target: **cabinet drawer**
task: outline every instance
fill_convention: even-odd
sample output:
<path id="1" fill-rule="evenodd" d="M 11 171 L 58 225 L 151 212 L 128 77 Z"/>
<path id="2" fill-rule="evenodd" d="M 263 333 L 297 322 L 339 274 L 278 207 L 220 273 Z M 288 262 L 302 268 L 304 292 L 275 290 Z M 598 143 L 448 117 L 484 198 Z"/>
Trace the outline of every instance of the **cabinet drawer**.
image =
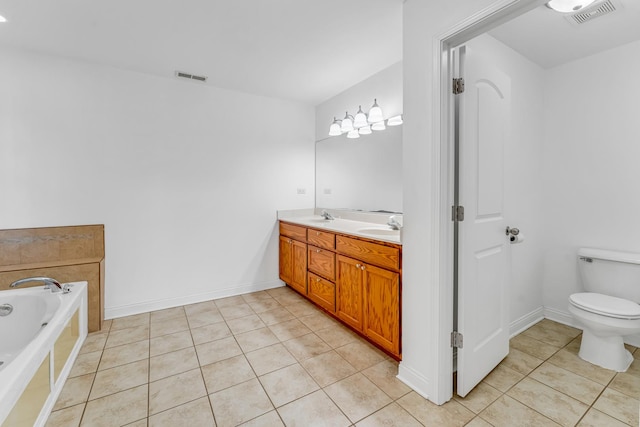
<path id="1" fill-rule="evenodd" d="M 335 300 L 336 296 L 335 289 L 335 284 L 312 273 L 309 273 L 308 282 L 308 298 L 332 313 L 335 313 Z"/>
<path id="2" fill-rule="evenodd" d="M 330 280 L 335 280 L 335 253 L 327 250 L 312 246 L 308 246 L 308 269 L 313 272 L 321 276 Z"/>
<path id="3" fill-rule="evenodd" d="M 307 231 L 305 227 L 298 226 L 281 222 L 280 223 L 280 234 L 291 238 L 299 241 L 306 242 Z"/>
<path id="4" fill-rule="evenodd" d="M 336 249 L 338 252 L 363 261 L 382 267 L 398 270 L 400 269 L 400 250 L 397 248 L 369 242 L 363 241 L 339 235 L 336 238 Z"/>
<path id="5" fill-rule="evenodd" d="M 335 234 L 321 231 L 313 229 L 308 229 L 307 234 L 307 239 L 308 243 L 321 248 L 328 249 L 335 249 Z"/>

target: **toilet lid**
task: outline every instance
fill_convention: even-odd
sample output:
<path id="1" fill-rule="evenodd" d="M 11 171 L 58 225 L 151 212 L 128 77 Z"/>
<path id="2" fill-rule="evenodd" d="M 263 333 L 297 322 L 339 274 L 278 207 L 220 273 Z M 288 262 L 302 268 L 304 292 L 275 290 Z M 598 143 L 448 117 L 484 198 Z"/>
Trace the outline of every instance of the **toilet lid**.
<path id="1" fill-rule="evenodd" d="M 640 305 L 631 301 L 624 299 L 597 293 L 592 293 L 586 292 L 584 293 L 578 293 L 570 295 L 570 302 L 574 305 L 591 312 L 605 315 L 610 317 L 626 319 L 640 319 Z"/>

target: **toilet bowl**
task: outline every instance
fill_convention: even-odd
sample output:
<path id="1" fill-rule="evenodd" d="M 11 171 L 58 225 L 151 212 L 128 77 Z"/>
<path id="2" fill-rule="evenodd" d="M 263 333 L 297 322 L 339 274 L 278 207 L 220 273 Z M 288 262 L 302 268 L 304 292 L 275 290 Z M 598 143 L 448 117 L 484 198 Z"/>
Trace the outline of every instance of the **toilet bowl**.
<path id="1" fill-rule="evenodd" d="M 640 334 L 640 261 L 640 254 L 589 248 L 582 248 L 578 250 L 579 270 L 581 279 L 585 292 L 574 293 L 569 298 L 569 311 L 583 330 L 582 340 L 579 355 L 582 359 L 599 366 L 620 372 L 626 371 L 634 359 L 624 345 L 624 336 Z"/>

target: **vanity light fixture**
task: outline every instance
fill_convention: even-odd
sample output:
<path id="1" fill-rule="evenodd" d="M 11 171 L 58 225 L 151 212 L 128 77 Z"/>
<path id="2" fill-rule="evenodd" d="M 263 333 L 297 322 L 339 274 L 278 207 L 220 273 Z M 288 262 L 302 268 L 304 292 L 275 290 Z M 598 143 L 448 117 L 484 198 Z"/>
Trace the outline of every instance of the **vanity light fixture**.
<path id="1" fill-rule="evenodd" d="M 383 114 L 381 109 L 377 103 L 377 99 L 374 99 L 374 103 L 370 110 L 369 109 L 368 118 L 368 122 L 373 124 L 374 123 L 380 122 L 384 120 Z"/>
<path id="2" fill-rule="evenodd" d="M 397 126 L 403 124 L 403 122 L 402 115 L 398 115 L 390 118 L 387 121 L 387 126 Z"/>
<path id="3" fill-rule="evenodd" d="M 344 134 L 344 132 L 349 132 L 353 130 L 354 130 L 353 123 L 353 116 L 349 115 L 347 111 L 345 115 L 345 116 L 341 123 L 341 130 Z"/>
<path id="4" fill-rule="evenodd" d="M 337 119 L 334 116 L 334 120 L 330 127 L 329 134 L 329 136 L 338 136 L 342 134 L 341 127 L 341 121 Z"/>
<path id="5" fill-rule="evenodd" d="M 545 5 L 555 11 L 562 13 L 569 13 L 576 12 L 592 4 L 596 0 L 551 0 Z"/>
<path id="6" fill-rule="evenodd" d="M 354 128 L 361 128 L 365 126 L 367 126 L 367 116 L 362 110 L 361 106 L 359 106 L 359 110 L 355 116 L 353 123 Z"/>
<path id="7" fill-rule="evenodd" d="M 359 132 L 357 129 L 353 129 L 347 133 L 347 138 L 352 139 L 359 138 L 360 136 Z"/>
<path id="8" fill-rule="evenodd" d="M 359 134 L 362 135 L 368 135 L 372 133 L 371 127 L 369 124 L 358 129 Z"/>

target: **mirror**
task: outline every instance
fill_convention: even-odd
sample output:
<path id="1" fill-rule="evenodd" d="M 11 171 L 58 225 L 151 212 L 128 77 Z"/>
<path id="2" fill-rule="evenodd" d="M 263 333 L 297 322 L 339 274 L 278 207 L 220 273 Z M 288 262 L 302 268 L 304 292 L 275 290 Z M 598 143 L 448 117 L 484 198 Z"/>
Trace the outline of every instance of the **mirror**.
<path id="1" fill-rule="evenodd" d="M 374 132 L 356 139 L 349 139 L 344 135 L 324 139 L 316 142 L 316 208 L 346 209 L 364 211 L 380 211 L 398 213 L 402 212 L 402 126 L 388 126 L 385 130 Z"/>

